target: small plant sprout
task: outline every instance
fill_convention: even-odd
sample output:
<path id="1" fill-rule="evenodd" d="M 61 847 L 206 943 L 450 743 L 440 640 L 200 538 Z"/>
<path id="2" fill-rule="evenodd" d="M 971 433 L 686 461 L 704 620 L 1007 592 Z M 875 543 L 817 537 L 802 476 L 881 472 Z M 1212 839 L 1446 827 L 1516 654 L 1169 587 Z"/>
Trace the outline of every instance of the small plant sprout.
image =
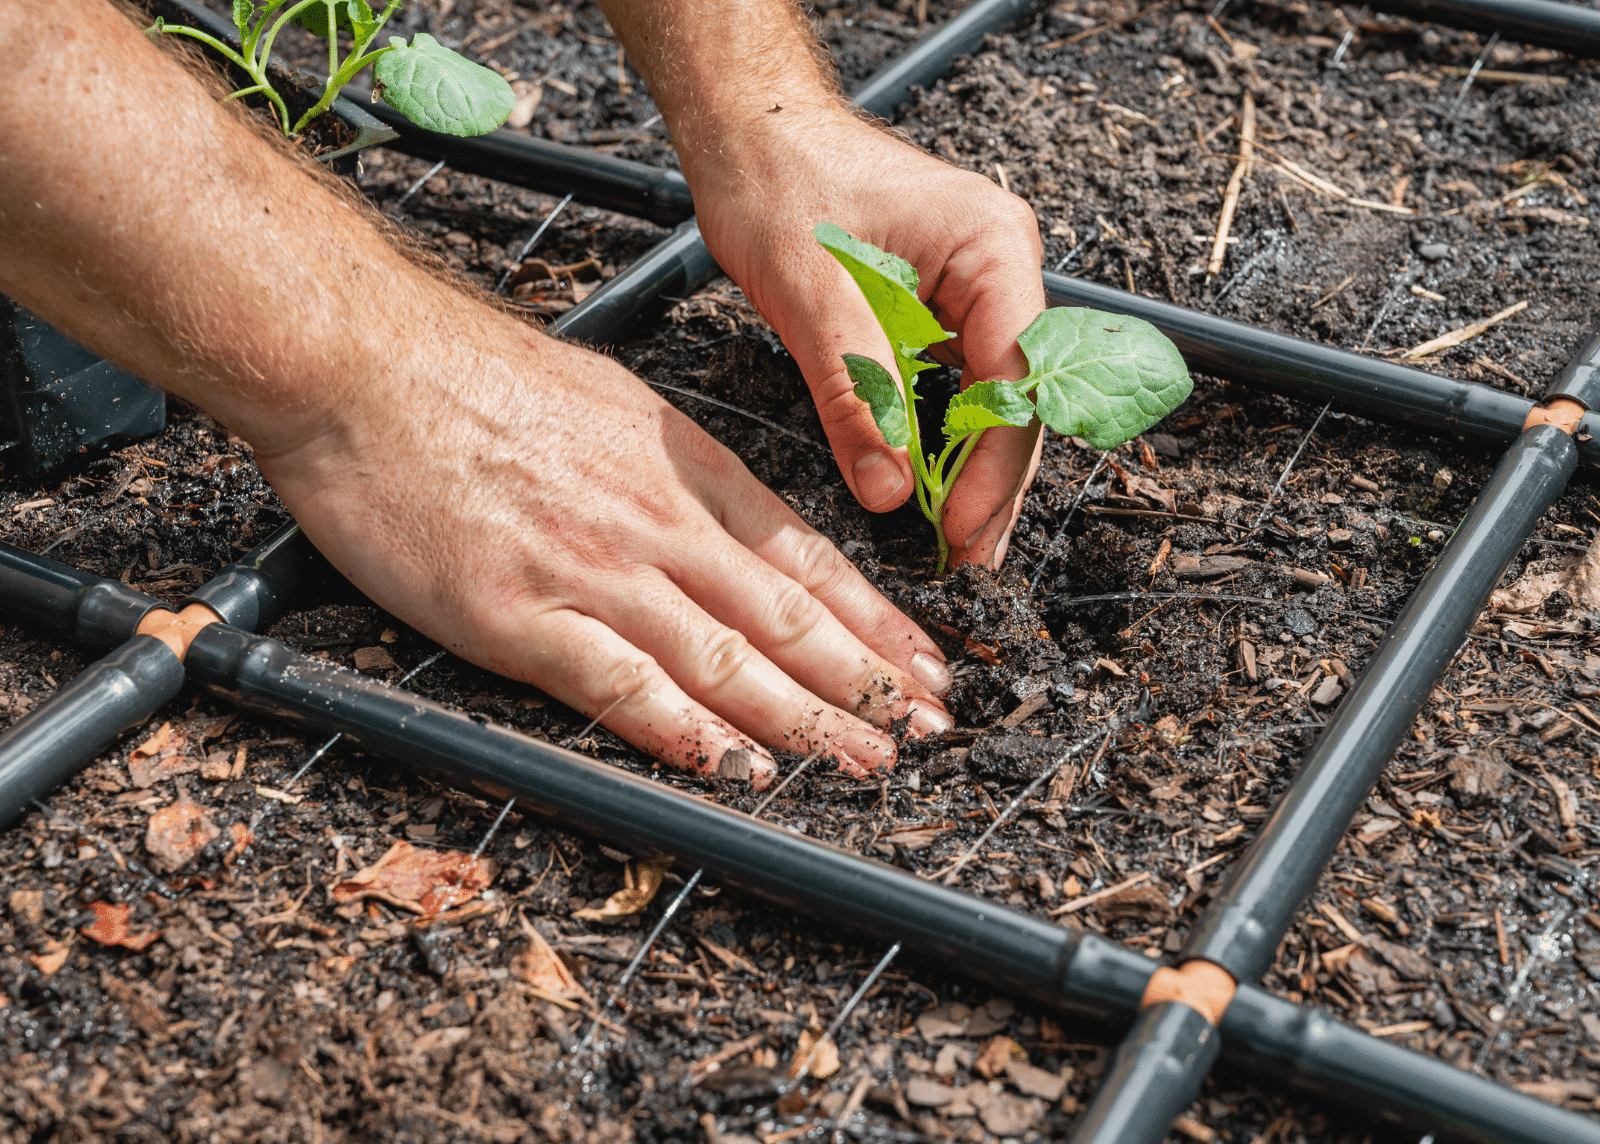
<path id="1" fill-rule="evenodd" d="M 945 447 L 938 455 L 923 450 L 915 411 L 917 374 L 934 366 L 918 357 L 927 346 L 952 338 L 917 297 L 918 274 L 906 261 L 855 238 L 836 225 L 824 223 L 815 227 L 815 238 L 845 267 L 862 291 L 892 347 L 898 379 L 875 360 L 856 354 L 843 354 L 857 396 L 866 401 L 889 446 L 907 446 L 915 478 L 918 506 L 937 532 L 939 571 L 948 563 L 949 547 L 941 521 L 950 491 L 983 432 L 995 426 L 1026 426 L 1035 417 L 1063 436 L 1077 436 L 1104 450 L 1112 449 L 1150 428 L 1188 397 L 1193 386 L 1181 354 L 1167 337 L 1144 320 L 1083 308 L 1047 308 L 1018 338 L 1031 370 L 1021 381 L 980 380 L 951 399 L 944 420 Z"/>
<path id="2" fill-rule="evenodd" d="M 229 94 L 229 100 L 259 94 L 269 101 L 283 133 L 293 137 L 328 109 L 343 88 L 365 68 L 372 64 L 375 94 L 422 128 L 462 137 L 491 131 L 508 117 L 516 100 L 508 82 L 496 72 L 468 60 L 420 32 L 408 44 L 403 37 L 390 37 L 386 46 L 368 50 L 380 30 L 403 5 L 404 0 L 390 0 L 377 15 L 365 0 L 232 0 L 232 19 L 240 34 L 241 50 L 236 50 L 201 29 L 156 20 L 149 33 L 189 36 L 216 50 L 248 75 L 252 83 Z M 292 21 L 328 41 L 328 77 L 318 101 L 295 121 L 269 76 L 267 65 L 276 36 Z M 350 36 L 350 50 L 341 61 L 339 35 L 342 30 Z"/>

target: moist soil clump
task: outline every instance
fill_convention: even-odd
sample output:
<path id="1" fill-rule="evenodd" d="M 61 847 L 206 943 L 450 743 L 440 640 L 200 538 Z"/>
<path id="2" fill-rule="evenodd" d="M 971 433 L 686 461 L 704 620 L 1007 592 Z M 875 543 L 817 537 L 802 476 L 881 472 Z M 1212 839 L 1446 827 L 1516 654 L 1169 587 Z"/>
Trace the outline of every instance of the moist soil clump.
<path id="1" fill-rule="evenodd" d="M 286 796 L 281 788 L 320 743 L 186 694 L 0 838 L 0 1140 L 775 1140 L 837 1126 L 854 1139 L 1062 1139 L 1097 1085 L 1113 1034 L 980 989 L 906 951 L 797 1088 L 783 1074 L 879 960 L 883 944 L 701 884 L 647 956 L 641 976 L 582 1051 L 595 1013 L 690 870 L 669 868 L 651 905 L 607 922 L 606 899 L 651 872 L 608 844 L 514 812 L 488 842 L 488 887 L 427 932 L 401 897 L 366 894 L 375 867 L 477 848 L 500 808 L 336 744 Z M 954 732 L 906 745 L 897 770 L 868 781 L 808 770 L 764 812 L 778 824 L 1054 921 L 1095 930 L 1158 959 L 1174 954 L 1493 467 L 1495 452 L 1200 378 L 1192 399 L 1149 433 L 1105 457 L 1073 440 L 1050 439 L 1003 571 L 933 574 L 933 536 L 914 510 L 867 515 L 843 487 L 796 366 L 738 291 L 722 281 L 614 352 L 728 447 L 938 640 L 952 659 Z M 1600 74 L 1593 63 L 1501 42 L 1484 64 L 1522 78 L 1461 81 L 1486 44 L 1471 34 L 1309 3 L 1235 2 L 1213 26 L 1199 5 L 1129 6 L 1065 0 L 966 59 L 899 113 L 894 130 L 1023 194 L 1038 212 L 1049 267 L 1351 350 L 1393 354 L 1526 301 L 1528 306 L 1420 367 L 1534 395 L 1582 341 L 1595 290 Z M 1585 1113 L 1600 1099 L 1600 944 L 1583 871 L 1598 855 L 1596 604 L 1562 568 L 1592 544 L 1600 503 L 1580 475 L 1509 569 L 1503 608 L 1485 611 L 1290 930 L 1262 984 L 1392 1040 Z M 286 519 L 241 442 L 201 413 L 179 409 L 164 435 L 39 482 L 3 474 L 0 523 L 6 541 L 177 601 Z M 556 201 L 380 151 L 367 156 L 357 184 L 376 206 L 465 277 L 489 289 L 510 269 L 512 299 L 536 321 L 563 312 L 665 233 L 652 225 L 572 205 L 522 264 L 512 259 Z M 523 129 L 665 165 L 670 142 L 595 8 L 448 0 L 411 6 L 396 34 L 426 31 L 502 69 L 532 109 Z M 407 683 L 419 694 L 747 811 L 758 801 L 745 787 L 671 774 L 543 695 L 446 656 Z M 1220 1069 L 1174 1138 L 1236 1143 L 1415 1140 Z M 305 652 L 394 682 L 437 650 L 328 576 L 271 633 Z M 812 16 L 852 83 L 919 34 L 918 5 L 819 7 Z M 10 623 L 0 630 L 0 720 L 18 719 L 85 666 L 80 651 Z M 1256 164 L 1242 190 L 1220 274 L 1206 274 L 1221 195 L 1238 159 L 1247 93 L 1256 110 Z M 1049 775 L 965 863 L 956 864 L 1028 784 Z"/>

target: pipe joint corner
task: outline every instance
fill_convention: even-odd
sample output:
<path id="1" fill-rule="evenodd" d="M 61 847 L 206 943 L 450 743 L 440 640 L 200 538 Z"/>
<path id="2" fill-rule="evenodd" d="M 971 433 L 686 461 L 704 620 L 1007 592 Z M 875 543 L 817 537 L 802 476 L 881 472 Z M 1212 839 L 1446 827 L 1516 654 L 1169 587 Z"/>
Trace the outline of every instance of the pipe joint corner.
<path id="1" fill-rule="evenodd" d="M 153 636 L 167 645 L 181 661 L 186 658 L 191 643 L 201 630 L 211 625 L 223 622 L 217 612 L 204 603 L 191 603 L 178 612 L 163 608 L 151 610 L 138 625 L 137 634 Z"/>
<path id="2" fill-rule="evenodd" d="M 1176 968 L 1164 967 L 1157 969 L 1150 979 L 1140 1003 L 1141 1010 L 1165 1002 L 1177 1002 L 1197 1011 L 1214 1027 L 1219 1024 L 1237 989 L 1237 982 L 1228 972 L 1212 962 L 1197 959 L 1191 960 Z"/>
<path id="3" fill-rule="evenodd" d="M 1588 411 L 1585 405 L 1576 398 L 1564 395 L 1556 395 L 1544 404 L 1535 405 L 1529 412 L 1523 426 L 1523 432 L 1541 425 L 1551 425 L 1571 436 L 1576 436 L 1579 423 Z"/>

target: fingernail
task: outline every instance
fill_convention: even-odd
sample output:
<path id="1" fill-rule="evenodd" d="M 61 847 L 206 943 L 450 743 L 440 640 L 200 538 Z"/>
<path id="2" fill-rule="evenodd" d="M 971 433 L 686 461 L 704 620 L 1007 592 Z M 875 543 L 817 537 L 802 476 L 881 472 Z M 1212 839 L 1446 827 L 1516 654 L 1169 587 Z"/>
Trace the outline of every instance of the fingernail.
<path id="1" fill-rule="evenodd" d="M 852 470 L 856 492 L 864 507 L 871 509 L 884 504 L 898 496 L 905 484 L 905 478 L 900 468 L 889 454 L 880 451 L 865 454 L 855 462 Z"/>
<path id="2" fill-rule="evenodd" d="M 911 675 L 923 686 L 935 694 L 941 694 L 951 686 L 952 678 L 947 666 L 928 653 L 920 652 L 913 656 L 910 665 Z"/>
<path id="3" fill-rule="evenodd" d="M 946 713 L 936 708 L 914 703 L 909 710 L 908 729 L 915 738 L 935 734 L 941 734 L 954 728 L 954 719 Z"/>
<path id="4" fill-rule="evenodd" d="M 860 765 L 870 770 L 875 770 L 892 766 L 897 754 L 893 741 L 864 727 L 844 729 L 834 740 L 834 745 L 844 754 Z"/>
<path id="5" fill-rule="evenodd" d="M 1009 548 L 1009 543 L 1012 534 L 1008 531 L 1001 538 L 996 547 L 991 566 L 993 571 L 999 571 L 1003 563 Z"/>

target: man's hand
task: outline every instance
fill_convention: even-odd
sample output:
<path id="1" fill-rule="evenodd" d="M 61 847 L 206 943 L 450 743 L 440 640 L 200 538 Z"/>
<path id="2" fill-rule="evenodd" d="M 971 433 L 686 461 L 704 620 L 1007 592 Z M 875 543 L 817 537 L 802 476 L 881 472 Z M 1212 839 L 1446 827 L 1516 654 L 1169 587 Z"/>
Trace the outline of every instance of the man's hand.
<path id="1" fill-rule="evenodd" d="M 1015 339 L 1043 309 L 1038 228 L 1030 207 L 981 176 L 951 167 L 857 118 L 836 94 L 811 53 L 810 32 L 789 0 L 601 0 L 663 111 L 695 196 L 699 226 L 713 254 L 793 352 L 812 392 L 842 473 L 863 506 L 881 512 L 901 505 L 914 491 L 906 450 L 888 448 L 864 403 L 856 398 L 840 354 L 859 353 L 889 364 L 890 348 L 850 276 L 811 238 L 814 225 L 828 221 L 911 262 L 922 278 L 921 296 L 957 338 L 936 348 L 964 369 L 963 382 L 1025 376 L 1027 363 Z M 1038 459 L 1038 424 L 1028 429 L 988 429 L 965 467 L 947 506 L 944 523 L 953 558 L 998 566 Z"/>
<path id="2" fill-rule="evenodd" d="M 949 682 L 937 647 L 723 448 L 612 361 L 554 341 L 436 281 L 385 243 L 360 212 L 275 153 L 104 3 L 63 9 L 51 0 L 13 0 L 0 7 L 0 62 L 13 96 L 0 103 L 0 289 L 96 350 L 203 407 L 254 445 L 263 470 L 319 549 L 377 603 L 473 662 L 535 684 L 660 758 L 703 771 L 770 776 L 769 748 L 827 751 L 856 774 L 891 763 L 895 745 L 879 728 L 902 716 L 915 734 L 952 725 L 933 694 Z"/>

